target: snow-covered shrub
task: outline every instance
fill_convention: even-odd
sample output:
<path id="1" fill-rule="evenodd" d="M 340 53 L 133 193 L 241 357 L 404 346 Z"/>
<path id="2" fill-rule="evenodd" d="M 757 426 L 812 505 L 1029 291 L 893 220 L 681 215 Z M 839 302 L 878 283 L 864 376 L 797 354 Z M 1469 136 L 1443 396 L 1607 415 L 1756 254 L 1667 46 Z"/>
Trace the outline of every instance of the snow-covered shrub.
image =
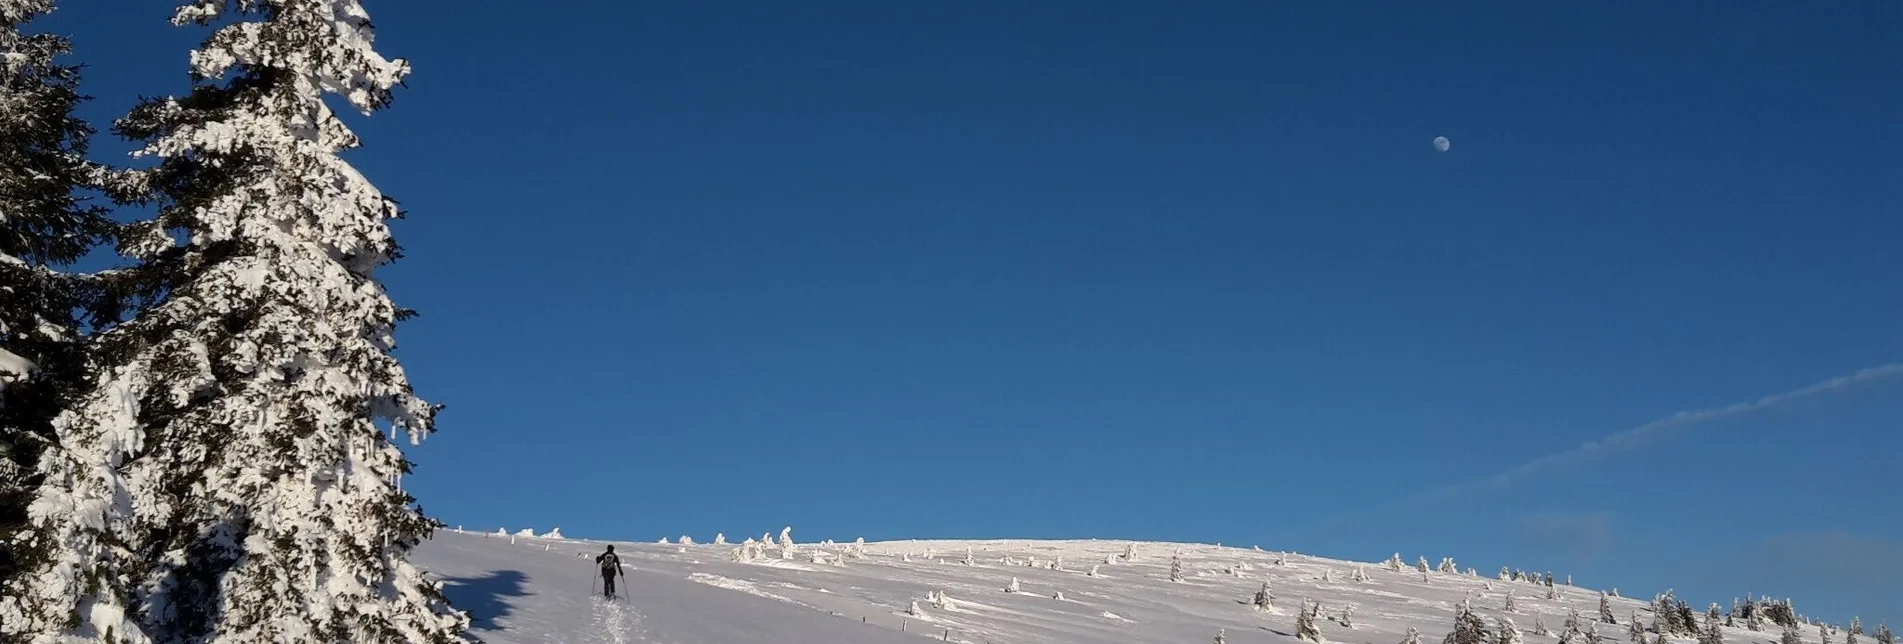
<path id="1" fill-rule="evenodd" d="M 713 541 L 713 545 L 728 545 L 728 543 L 724 536 L 724 533 L 717 533 Z"/>
<path id="2" fill-rule="evenodd" d="M 1503 610 L 1510 613 L 1518 613 L 1518 608 L 1515 599 L 1515 592 L 1510 588 L 1506 594 L 1504 600 Z"/>
<path id="3" fill-rule="evenodd" d="M 1402 557 L 1397 551 L 1386 564 L 1389 570 L 1396 573 L 1403 572 L 1405 568 L 1404 562 Z"/>
<path id="4" fill-rule="evenodd" d="M 1609 596 L 1601 592 L 1599 599 L 1599 621 L 1610 624 L 1616 624 L 1618 623 L 1612 612 L 1609 600 Z"/>
<path id="5" fill-rule="evenodd" d="M 1544 623 L 1543 616 L 1536 613 L 1533 632 L 1537 635 L 1545 637 L 1553 637 L 1555 635 L 1548 626 Z M 1635 644 L 1639 640 L 1634 640 Z"/>
<path id="6" fill-rule="evenodd" d="M 1018 578 L 1012 576 L 1010 583 L 1004 590 L 1008 593 L 1017 593 L 1021 592 L 1020 582 Z"/>
<path id="7" fill-rule="evenodd" d="M 1464 599 L 1456 608 L 1453 629 L 1443 638 L 1443 644 L 1489 644 L 1490 637 L 1485 623 L 1481 617 L 1472 611 L 1470 603 Z"/>
<path id="8" fill-rule="evenodd" d="M 909 607 L 905 610 L 906 614 L 915 617 L 922 616 L 923 612 L 917 601 L 911 601 Z"/>
<path id="9" fill-rule="evenodd" d="M 1523 637 L 1515 622 L 1509 617 L 1500 617 L 1495 639 L 1495 644 L 1523 644 Z"/>
<path id="10" fill-rule="evenodd" d="M 1400 644 L 1421 644 L 1420 634 L 1417 628 L 1410 626 L 1406 630 Z"/>
<path id="11" fill-rule="evenodd" d="M 1271 589 L 1269 582 L 1264 581 L 1253 597 L 1251 603 L 1253 609 L 1258 611 L 1269 612 L 1273 612 L 1273 599 Z"/>
<path id="12" fill-rule="evenodd" d="M 1184 582 L 1182 571 L 1180 557 L 1172 557 L 1172 562 L 1169 573 L 1171 582 Z"/>
<path id="13" fill-rule="evenodd" d="M 1325 642 L 1317 623 L 1320 610 L 1319 602 L 1312 600 L 1305 599 L 1297 618 L 1296 629 L 1297 640 L 1319 644 Z"/>
<path id="14" fill-rule="evenodd" d="M 541 538 L 561 540 L 565 538 L 558 527 L 556 527 L 541 535 Z"/>
<path id="15" fill-rule="evenodd" d="M 1418 570 L 1423 573 L 1427 573 L 1431 570 L 1425 557 L 1421 556 L 1418 563 Z"/>
<path id="16" fill-rule="evenodd" d="M 691 536 L 686 535 L 682 535 L 678 540 L 678 544 L 683 545 L 694 545 L 695 543 Z"/>

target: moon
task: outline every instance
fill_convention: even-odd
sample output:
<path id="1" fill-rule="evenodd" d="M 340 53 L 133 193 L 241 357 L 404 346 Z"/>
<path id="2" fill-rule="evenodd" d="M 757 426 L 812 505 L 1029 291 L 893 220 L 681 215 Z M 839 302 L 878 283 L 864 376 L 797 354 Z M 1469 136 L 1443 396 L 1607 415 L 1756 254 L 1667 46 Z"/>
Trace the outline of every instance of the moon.
<path id="1" fill-rule="evenodd" d="M 1441 152 L 1445 152 L 1449 151 L 1451 144 L 1450 140 L 1446 137 L 1442 136 L 1438 136 L 1433 140 L 1433 144 L 1436 149 Z"/>

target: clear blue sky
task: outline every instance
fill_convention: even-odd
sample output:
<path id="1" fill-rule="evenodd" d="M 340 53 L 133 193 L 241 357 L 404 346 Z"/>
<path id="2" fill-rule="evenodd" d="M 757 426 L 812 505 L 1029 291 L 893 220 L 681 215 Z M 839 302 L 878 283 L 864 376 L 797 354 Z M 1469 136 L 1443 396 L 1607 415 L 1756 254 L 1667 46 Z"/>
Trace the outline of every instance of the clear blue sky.
<path id="1" fill-rule="evenodd" d="M 1794 596 L 1813 615 L 1903 618 L 1903 496 L 1896 494 L 1903 378 L 1885 379 L 1706 424 L 1501 489 L 1369 511 L 1408 494 L 1468 481 L 1682 410 L 1734 404 L 1903 358 L 1903 4 L 1707 2 L 1557 8 L 1545 3 L 1092 2 L 787 2 L 370 3 L 385 54 L 410 58 L 417 70 L 391 110 L 356 122 L 368 145 L 351 159 L 412 213 L 396 230 L 410 257 L 384 272 L 399 302 L 424 314 L 400 330 L 401 355 L 421 393 L 449 406 L 407 486 L 448 523 L 640 539 L 755 535 L 790 524 L 802 539 L 1088 536 L 1223 542 L 1367 559 L 1452 556 L 1491 573 L 1502 564 L 1553 571 L 1638 596 L 1671 587 L 1698 604 L 1752 592 Z M 164 1 L 127 9 L 73 0 L 52 26 L 75 33 L 99 120 L 122 114 L 136 96 L 182 92 L 194 30 L 166 27 Z M 102 156 L 127 148 L 102 136 Z"/>

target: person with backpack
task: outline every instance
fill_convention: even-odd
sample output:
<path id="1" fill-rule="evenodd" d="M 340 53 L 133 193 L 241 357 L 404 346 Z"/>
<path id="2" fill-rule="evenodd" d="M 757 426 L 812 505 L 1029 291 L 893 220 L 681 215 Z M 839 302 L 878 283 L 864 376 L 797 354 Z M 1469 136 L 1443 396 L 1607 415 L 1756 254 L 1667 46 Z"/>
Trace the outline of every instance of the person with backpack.
<path id="1" fill-rule="evenodd" d="M 607 599 L 614 599 L 616 595 L 615 586 L 615 580 L 617 575 L 625 579 L 625 572 L 621 567 L 621 562 L 612 545 L 608 545 L 605 552 L 597 556 L 596 561 L 600 569 L 603 581 L 604 594 Z"/>

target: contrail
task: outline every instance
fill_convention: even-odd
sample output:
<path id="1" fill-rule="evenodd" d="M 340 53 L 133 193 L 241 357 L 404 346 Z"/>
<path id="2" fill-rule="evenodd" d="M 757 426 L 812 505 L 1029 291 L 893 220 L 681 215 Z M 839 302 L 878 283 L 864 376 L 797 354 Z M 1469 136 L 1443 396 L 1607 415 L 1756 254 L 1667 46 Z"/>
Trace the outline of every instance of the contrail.
<path id="1" fill-rule="evenodd" d="M 1744 415 L 1800 399 L 1846 388 L 1853 385 L 1903 374 L 1903 363 L 1894 363 L 1865 369 L 1800 388 L 1722 407 L 1683 411 L 1585 443 L 1576 448 L 1540 457 L 1487 478 L 1455 484 L 1402 497 L 1366 510 L 1384 508 L 1407 502 L 1445 498 L 1466 493 L 1502 488 L 1532 476 L 1584 461 L 1608 451 L 1636 449 L 1679 430 L 1716 420 Z M 1331 519 L 1326 523 L 1339 523 L 1357 513 L 1348 513 Z"/>

